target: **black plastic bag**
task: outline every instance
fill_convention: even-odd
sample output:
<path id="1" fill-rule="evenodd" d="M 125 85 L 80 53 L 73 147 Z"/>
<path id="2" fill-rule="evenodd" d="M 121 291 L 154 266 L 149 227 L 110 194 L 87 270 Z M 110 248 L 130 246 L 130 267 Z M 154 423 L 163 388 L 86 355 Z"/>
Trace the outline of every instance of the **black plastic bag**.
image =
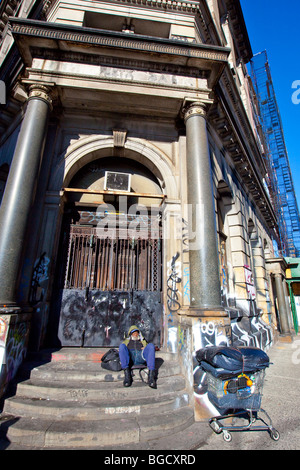
<path id="1" fill-rule="evenodd" d="M 119 371 L 122 370 L 121 364 L 120 361 L 118 349 L 111 349 L 105 353 L 101 360 L 101 367 L 107 370 L 115 371 Z"/>

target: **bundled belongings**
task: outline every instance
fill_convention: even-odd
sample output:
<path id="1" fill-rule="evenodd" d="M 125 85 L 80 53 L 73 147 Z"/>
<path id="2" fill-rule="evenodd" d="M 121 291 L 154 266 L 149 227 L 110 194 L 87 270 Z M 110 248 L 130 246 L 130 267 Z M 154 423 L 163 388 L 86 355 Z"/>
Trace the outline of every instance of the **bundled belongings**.
<path id="1" fill-rule="evenodd" d="M 105 353 L 101 359 L 101 367 L 107 370 L 115 371 L 119 371 L 122 370 L 121 364 L 119 356 L 119 352 L 118 349 L 111 348 L 113 349 L 111 349 Z"/>
<path id="2" fill-rule="evenodd" d="M 250 347 L 239 347 L 239 348 L 220 346 L 213 346 L 211 347 L 201 349 L 196 352 L 196 359 L 203 369 L 220 378 L 229 378 L 238 374 L 263 370 L 269 366 L 269 357 L 264 351 L 258 348 Z"/>
<path id="3" fill-rule="evenodd" d="M 237 347 L 213 346 L 196 351 L 196 358 L 201 368 L 206 374 L 208 398 L 213 405 L 223 412 L 220 416 L 216 416 L 210 419 L 209 423 L 212 429 L 218 434 L 223 433 L 224 440 L 228 442 L 232 439 L 229 431 L 241 431 L 254 430 L 261 431 L 265 430 L 269 431 L 271 438 L 277 441 L 280 437 L 278 431 L 273 427 L 272 422 L 266 411 L 261 408 L 262 391 L 264 380 L 265 370 L 270 364 L 268 355 L 262 350 L 258 348 L 248 347 Z M 249 424 L 241 426 L 221 424 L 223 419 L 244 416 L 248 417 Z M 262 412 L 270 420 L 270 424 L 258 416 L 258 411 Z M 253 426 L 254 421 L 261 421 L 264 425 Z M 226 411 L 232 410 L 230 414 L 222 414 Z"/>
<path id="4" fill-rule="evenodd" d="M 249 347 L 239 347 L 239 348 L 220 346 L 213 346 L 207 348 L 201 349 L 196 352 L 196 357 L 201 367 L 207 374 L 208 396 L 209 400 L 219 409 L 234 409 L 251 408 L 257 410 L 260 408 L 261 400 L 261 394 L 264 378 L 264 369 L 269 366 L 269 358 L 267 354 L 259 348 Z"/>

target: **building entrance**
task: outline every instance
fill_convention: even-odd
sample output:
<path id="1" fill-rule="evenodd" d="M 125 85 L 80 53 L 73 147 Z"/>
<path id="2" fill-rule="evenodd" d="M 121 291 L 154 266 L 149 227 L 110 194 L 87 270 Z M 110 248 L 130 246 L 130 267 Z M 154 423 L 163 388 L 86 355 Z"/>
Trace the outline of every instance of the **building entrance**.
<path id="1" fill-rule="evenodd" d="M 66 271 L 63 289 L 61 291 L 61 305 L 59 327 L 59 338 L 63 346 L 117 346 L 123 339 L 131 324 L 138 324 L 150 340 L 160 344 L 162 317 L 161 290 L 161 241 L 158 217 L 130 217 L 126 214 L 107 218 L 107 228 L 77 224 L 70 226 L 67 252 Z M 144 226 L 139 231 L 130 229 L 130 222 Z M 95 218 L 91 211 L 90 216 Z"/>
<path id="2" fill-rule="evenodd" d="M 101 203 L 88 206 L 79 198 L 69 198 L 65 205 L 63 236 L 61 244 L 61 262 L 63 266 L 59 290 L 59 305 L 58 338 L 62 346 L 91 347 L 111 346 L 116 348 L 127 334 L 129 327 L 133 324 L 139 325 L 147 340 L 159 346 L 162 341 L 163 308 L 162 303 L 162 254 L 161 215 L 158 203 L 154 209 L 140 204 L 137 191 L 128 196 L 114 188 L 114 190 L 88 190 L 102 197 Z M 69 189 L 69 195 L 76 191 Z M 77 188 L 77 194 L 84 190 Z M 147 195 L 143 192 L 143 201 Z M 114 181 L 118 181 L 118 174 Z"/>

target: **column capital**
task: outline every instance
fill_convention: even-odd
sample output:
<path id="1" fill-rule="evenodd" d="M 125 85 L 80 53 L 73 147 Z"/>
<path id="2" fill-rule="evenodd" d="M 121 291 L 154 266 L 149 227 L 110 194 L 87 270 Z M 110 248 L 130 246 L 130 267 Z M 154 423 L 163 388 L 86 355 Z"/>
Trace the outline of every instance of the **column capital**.
<path id="1" fill-rule="evenodd" d="M 183 111 L 184 122 L 186 123 L 187 119 L 192 116 L 198 115 L 204 117 L 206 120 L 207 112 L 207 104 L 201 101 L 194 101 L 196 102 L 189 103 L 184 106 Z"/>
<path id="2" fill-rule="evenodd" d="M 54 83 L 40 82 L 35 82 L 31 80 L 27 79 L 23 79 L 25 80 L 22 80 L 22 84 L 24 84 L 28 91 L 28 100 L 35 99 L 40 99 L 46 102 L 51 110 L 52 110 L 52 96 L 51 98 L 52 91 L 54 87 Z"/>
<path id="3" fill-rule="evenodd" d="M 40 99 L 46 102 L 49 106 L 52 111 L 51 87 L 50 89 L 50 87 L 43 84 L 35 83 L 29 85 L 29 95 L 28 100 L 36 98 Z"/>

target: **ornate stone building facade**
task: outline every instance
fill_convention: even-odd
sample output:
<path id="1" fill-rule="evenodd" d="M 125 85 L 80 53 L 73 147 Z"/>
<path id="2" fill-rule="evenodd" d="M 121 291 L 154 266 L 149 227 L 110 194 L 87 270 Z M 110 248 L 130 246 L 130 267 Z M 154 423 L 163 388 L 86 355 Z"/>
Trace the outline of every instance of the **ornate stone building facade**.
<path id="1" fill-rule="evenodd" d="M 117 347 L 131 323 L 138 324 L 156 345 L 178 354 L 192 386 L 193 378 L 193 355 L 197 349 L 214 344 L 252 345 L 268 349 L 276 332 L 290 333 L 290 314 L 284 277 L 284 261 L 274 256 L 273 243 L 277 236 L 277 222 L 265 181 L 266 171 L 261 144 L 253 113 L 252 89 L 246 67 L 252 52 L 239 0 L 178 0 L 32 1 L 2 1 L 0 6 L 2 35 L 0 54 L 0 78 L 5 85 L 5 98 L 0 106 L 0 196 L 0 282 L 2 387 L 15 372 L 27 349 L 39 350 L 46 347 Z"/>

